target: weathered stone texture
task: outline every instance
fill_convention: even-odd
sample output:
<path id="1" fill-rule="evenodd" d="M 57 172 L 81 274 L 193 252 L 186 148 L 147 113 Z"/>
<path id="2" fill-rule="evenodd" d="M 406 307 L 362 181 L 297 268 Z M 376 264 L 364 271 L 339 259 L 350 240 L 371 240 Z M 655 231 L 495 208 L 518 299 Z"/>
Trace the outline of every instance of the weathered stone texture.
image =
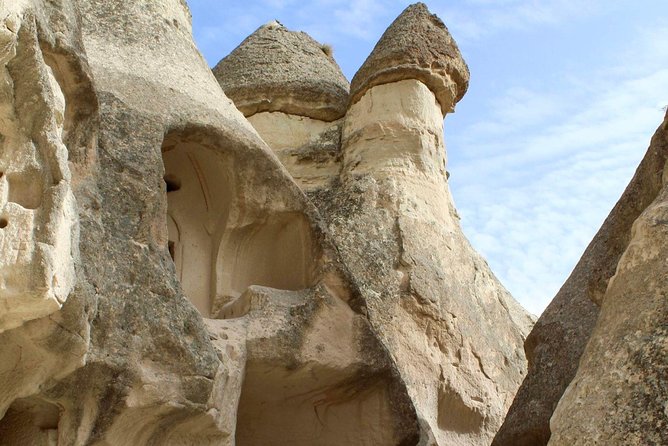
<path id="1" fill-rule="evenodd" d="M 432 15 L 424 3 L 417 3 L 408 7 L 391 25 L 383 35 L 370 55 L 353 78 L 351 85 L 351 103 L 356 103 L 372 86 L 395 82 L 405 79 L 418 79 L 431 89 L 440 104 L 443 115 L 454 110 L 455 104 L 461 100 L 467 91 L 469 79 L 469 70 L 461 55 L 456 43 L 439 17 Z"/>
<path id="2" fill-rule="evenodd" d="M 18 35 L 17 56 L 8 55 L 8 65 L 19 59 L 25 76 L 14 82 L 2 103 L 6 112 L 23 111 L 35 124 L 36 140 L 48 139 L 43 152 L 26 145 L 10 161 L 33 160 L 35 177 L 51 182 L 59 169 L 70 168 L 71 178 L 61 175 L 73 192 L 73 215 L 54 211 L 55 217 L 72 217 L 72 222 L 55 224 L 65 238 L 81 230 L 70 251 L 73 280 L 61 310 L 48 317 L 35 313 L 34 320 L 0 334 L 0 433 L 0 445 L 20 442 L 115 445 L 218 445 L 290 440 L 295 444 L 339 444 L 341 431 L 349 444 L 408 444 L 419 434 L 415 411 L 390 356 L 376 338 L 364 314 L 359 293 L 325 231 L 319 215 L 249 123 L 224 94 L 192 42 L 189 14 L 181 0 L 163 0 L 144 3 L 94 0 L 82 1 L 13 3 L 16 18 L 7 29 Z M 13 271 L 2 264 L 2 273 L 14 278 Z M 26 291 L 42 291 L 39 285 L 28 284 Z M 21 88 L 34 89 L 29 101 Z M 23 44 L 33 58 L 21 57 Z M 377 421 L 384 429 L 366 429 Z M 18 172 L 25 165 L 9 165 Z M 263 379 L 270 370 L 272 381 Z"/>
<path id="3" fill-rule="evenodd" d="M 0 315 L 0 332 L 19 326 L 27 321 L 43 317 L 58 311 L 69 295 L 74 285 L 73 252 L 78 226 L 68 164 L 68 152 L 63 140 L 67 104 L 60 86 L 40 47 L 34 15 L 21 15 L 18 6 L 14 5 L 0 24 L 0 96 L 2 103 L 0 110 L 0 130 L 2 149 L 0 153 L 0 306 L 4 307 Z"/>
<path id="4" fill-rule="evenodd" d="M 525 371 L 525 360 L 521 345 L 532 324 L 531 317 L 512 300 L 462 234 L 446 181 L 442 115 L 433 93 L 420 80 L 407 80 L 373 87 L 348 111 L 343 132 L 343 170 L 340 185 L 325 212 L 340 251 L 362 290 L 371 323 L 396 362 L 421 421 L 421 444 L 477 445 L 489 443 L 499 426 Z"/>
<path id="5" fill-rule="evenodd" d="M 599 318 L 583 353 L 576 375 L 564 393 L 550 422 L 552 434 L 549 445 L 617 444 L 640 445 L 668 443 L 668 360 L 668 260 L 668 116 L 655 135 L 648 151 L 629 187 L 611 215 L 633 215 L 639 206 L 646 205 L 624 238 L 628 242 L 603 295 Z"/>
<path id="6" fill-rule="evenodd" d="M 599 315 L 599 306 L 606 296 L 609 281 L 619 267 L 619 263 L 633 236 L 632 227 L 644 211 L 655 201 L 663 186 L 662 177 L 668 156 L 664 123 L 652 140 L 652 144 L 624 193 L 588 247 L 565 284 L 537 322 L 525 344 L 529 366 L 529 372 L 519 391 L 502 427 L 495 439 L 494 445 L 522 445 L 547 444 L 550 437 L 549 423 L 558 402 L 577 371 L 582 353 L 589 340 Z M 656 233 L 656 241 L 661 242 L 661 235 Z"/>
<path id="7" fill-rule="evenodd" d="M 349 84 L 326 47 L 320 44 L 304 32 L 291 32 L 278 22 L 273 22 L 259 28 L 238 46 L 233 52 L 218 63 L 213 71 L 226 94 L 247 117 L 259 112 L 280 112 L 312 118 L 325 121 L 333 121 L 341 118 L 345 113 L 348 100 Z"/>
<path id="8" fill-rule="evenodd" d="M 421 3 L 408 7 L 387 31 L 353 81 L 352 101 L 347 82 L 326 49 L 305 34 L 290 32 L 276 22 L 260 28 L 214 69 L 215 77 L 193 44 L 190 13 L 183 0 L 19 0 L 0 3 L 0 376 L 0 445 L 196 446 L 217 445 L 486 445 L 492 440 L 527 370 L 523 343 L 534 322 L 501 285 L 463 235 L 447 182 L 443 118 L 466 92 L 469 72 L 446 26 Z M 666 279 L 668 183 L 666 126 L 664 122 L 633 181 L 572 274 L 524 344 L 531 370 L 494 444 L 545 444 L 552 429 L 551 444 L 621 444 L 666 444 Z"/>

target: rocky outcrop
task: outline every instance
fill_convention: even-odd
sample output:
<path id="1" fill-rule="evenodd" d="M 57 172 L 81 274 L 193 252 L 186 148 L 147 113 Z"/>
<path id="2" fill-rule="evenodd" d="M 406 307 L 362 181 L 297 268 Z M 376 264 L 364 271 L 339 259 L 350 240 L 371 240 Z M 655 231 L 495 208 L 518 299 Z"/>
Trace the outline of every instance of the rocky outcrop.
<path id="1" fill-rule="evenodd" d="M 411 5 L 389 28 L 352 82 L 352 93 L 327 49 L 304 34 L 291 32 L 275 22 L 259 29 L 216 67 L 214 76 L 193 44 L 189 10 L 182 0 L 131 2 L 119 0 L 23 0 L 0 5 L 0 322 L 0 445 L 315 445 L 483 445 L 491 442 L 526 372 L 525 347 L 531 370 L 493 444 L 666 444 L 666 278 L 668 186 L 668 119 L 657 133 L 634 179 L 556 298 L 528 337 L 533 321 L 502 286 L 463 235 L 447 182 L 443 118 L 466 92 L 469 71 L 445 25 L 422 4 Z"/>
<path id="2" fill-rule="evenodd" d="M 550 437 L 549 421 L 560 398 L 576 372 L 581 354 L 588 340 L 599 313 L 599 309 L 587 296 L 584 285 L 590 268 L 579 266 L 574 272 L 538 320 L 525 342 L 525 350 L 528 362 L 528 373 L 517 394 L 501 428 L 494 439 L 493 446 L 523 446 L 546 445 Z"/>
<path id="3" fill-rule="evenodd" d="M 468 88 L 469 76 L 468 68 L 461 55 L 456 43 L 439 17 L 430 13 L 425 3 L 417 3 L 408 7 L 391 25 L 383 35 L 371 54 L 353 78 L 351 86 L 351 103 L 356 103 L 374 86 L 395 82 L 406 79 L 416 79 L 425 84 L 434 94 L 441 106 L 443 114 L 453 111 L 454 105 L 462 99 Z"/>
<path id="4" fill-rule="evenodd" d="M 332 123 L 300 116 L 288 111 L 252 114 L 248 119 L 322 213 L 343 260 L 360 290 L 368 318 L 381 343 L 390 353 L 415 408 L 420 424 L 420 444 L 488 444 L 499 425 L 524 374 L 525 360 L 521 345 L 533 322 L 496 280 L 486 263 L 473 250 L 462 234 L 447 183 L 443 137 L 443 117 L 464 94 L 468 84 L 468 69 L 443 23 L 422 4 L 409 6 L 390 27 L 353 80 L 352 100 L 343 120 Z M 275 47 L 286 47 L 287 30 L 270 25 L 260 29 L 214 69 L 225 91 L 237 76 L 225 81 L 223 69 L 234 59 L 237 69 L 249 62 L 240 58 L 241 50 L 262 35 L 265 48 L 253 44 L 253 60 L 273 60 Z M 263 89 L 260 80 L 254 93 L 266 102 L 279 104 L 282 93 Z M 273 78 L 274 66 L 255 64 L 256 79 Z M 299 77 L 305 70 L 285 66 L 284 78 Z M 244 111 L 244 100 L 231 95 L 237 106 Z M 313 79 L 326 84 L 327 77 L 318 75 Z"/>
<path id="5" fill-rule="evenodd" d="M 74 197 L 77 183 L 69 160 L 77 160 L 81 151 L 95 138 L 89 130 L 95 126 L 97 102 L 91 88 L 90 71 L 84 59 L 72 56 L 72 52 L 81 52 L 82 45 L 74 17 L 65 8 L 59 9 L 46 4 L 18 1 L 1 4 L 0 37 L 2 41 L 0 114 L 0 171 L 0 301 L 0 405 L 0 444 L 46 444 L 58 435 L 61 407 L 39 395 L 83 365 L 89 348 L 90 307 L 86 307 L 86 295 L 92 292 L 92 285 L 81 283 L 80 254 L 77 234 L 80 223 Z M 57 35 L 51 24 L 58 27 Z M 36 443 L 28 442 L 34 436 Z"/>
<path id="6" fill-rule="evenodd" d="M 634 224 L 657 199 L 663 187 L 662 176 L 668 153 L 666 149 L 665 122 L 655 136 L 650 148 L 626 190 L 586 250 L 568 280 L 537 322 L 525 344 L 530 371 L 521 387 L 501 429 L 494 440 L 494 445 L 528 445 L 547 444 L 550 437 L 550 419 L 562 396 L 574 377 L 579 367 L 582 353 L 590 339 L 595 325 L 602 326 L 603 322 L 599 321 L 599 306 L 610 291 L 609 282 L 619 269 L 620 261 L 632 242 Z M 658 233 L 653 235 L 656 242 L 661 242 L 662 236 Z"/>
<path id="7" fill-rule="evenodd" d="M 452 40 L 443 26 L 420 4 L 408 8 L 387 31 L 356 78 L 376 79 L 364 91 L 356 90 L 362 96 L 352 102 L 345 119 L 342 136 L 343 159 L 340 186 L 321 202 L 332 233 L 343 258 L 359 284 L 367 304 L 369 319 L 395 361 L 414 404 L 421 424 L 421 444 L 464 445 L 488 444 L 499 426 L 515 392 L 524 376 L 525 360 L 521 345 L 532 324 L 531 317 L 519 307 L 496 279 L 483 259 L 475 253 L 462 233 L 447 183 L 446 161 L 443 137 L 443 112 L 453 108 L 458 95 L 439 101 L 440 87 L 424 80 L 442 76 L 439 66 L 466 66 L 458 52 L 434 52 L 438 57 L 430 62 L 435 70 L 426 77 L 414 70 L 397 70 L 391 79 L 373 71 L 385 72 L 388 65 L 387 42 L 396 42 L 393 48 L 398 60 L 421 60 L 421 48 L 437 47 Z M 462 71 L 455 88 L 462 94 L 468 81 L 467 72 Z M 417 46 L 401 36 L 417 36 L 428 39 Z M 435 23 L 440 25 L 437 32 L 424 34 L 423 29 L 433 29 Z M 383 59 L 383 64 L 370 63 Z"/>
<path id="8" fill-rule="evenodd" d="M 72 286 L 55 295 L 61 309 L 50 315 L 36 312 L 19 320 L 2 306 L 0 319 L 20 321 L 0 335 L 0 444 L 200 445 L 267 444 L 289 438 L 293 444 L 408 444 L 419 434 L 416 413 L 393 362 L 365 317 L 359 292 L 331 242 L 319 215 L 245 118 L 224 94 L 192 42 L 189 12 L 181 0 L 162 0 L 144 3 L 105 0 L 46 2 L 36 0 L 12 3 L 12 19 L 5 21 L 10 43 L 15 39 L 16 55 L 8 53 L 2 104 L 8 120 L 25 119 L 16 138 L 33 138 L 33 144 L 13 144 L 2 186 L 2 197 L 18 197 L 21 189 L 13 177 L 30 174 L 44 181 L 33 190 L 49 213 L 26 206 L 32 201 L 14 200 L 11 209 L 35 216 L 43 232 L 35 232 L 35 239 L 14 240 L 14 213 L 2 231 L 3 243 L 25 242 L 25 263 L 30 266 L 33 244 L 71 268 Z M 46 294 L 41 269 L 31 269 L 22 296 Z M 1 263 L 0 275 L 15 280 L 16 264 Z M 4 280 L 1 288 L 3 299 L 11 281 Z M 46 256 L 39 266 L 50 266 Z"/>
<path id="9" fill-rule="evenodd" d="M 278 112 L 307 117 L 323 121 L 334 121 L 341 118 L 345 113 L 348 97 L 349 84 L 331 55 L 331 51 L 327 46 L 320 44 L 303 32 L 291 32 L 278 22 L 274 21 L 259 28 L 245 40 L 228 56 L 219 62 L 213 70 L 225 93 L 247 117 L 260 112 Z"/>
<path id="10" fill-rule="evenodd" d="M 297 183 L 306 193 L 313 193 L 331 188 L 339 174 L 341 157 L 340 145 L 341 123 L 348 103 L 349 85 L 327 47 L 317 42 L 305 33 L 290 31 L 276 21 L 261 27 L 245 40 L 229 55 L 220 61 L 213 71 L 222 88 L 246 116 L 256 130 L 272 149 Z"/>
<path id="11" fill-rule="evenodd" d="M 626 245 L 603 295 L 599 318 L 582 355 L 577 372 L 560 401 L 550 422 L 552 434 L 549 445 L 618 444 L 639 445 L 668 443 L 668 416 L 666 406 L 668 399 L 668 300 L 666 293 L 668 285 L 668 155 L 668 116 L 655 135 L 648 151 L 629 186 L 602 229 L 609 231 L 611 227 L 627 229 L 624 233 L 613 234 Z M 629 229 L 624 224 L 627 216 L 634 216 L 641 206 L 642 210 Z M 616 224 L 609 223 L 610 219 L 616 219 Z"/>
<path id="12" fill-rule="evenodd" d="M 71 185 L 71 174 L 67 163 L 68 153 L 63 140 L 67 125 L 65 113 L 67 105 L 60 86 L 40 47 L 35 19 L 21 15 L 19 5 L 11 4 L 0 24 L 0 94 L 3 102 L 0 111 L 0 130 L 2 149 L 0 154 L 0 305 L 4 309 L 0 314 L 0 332 L 20 326 L 25 322 L 47 316 L 59 310 L 68 297 L 74 285 L 73 259 L 78 227 Z"/>

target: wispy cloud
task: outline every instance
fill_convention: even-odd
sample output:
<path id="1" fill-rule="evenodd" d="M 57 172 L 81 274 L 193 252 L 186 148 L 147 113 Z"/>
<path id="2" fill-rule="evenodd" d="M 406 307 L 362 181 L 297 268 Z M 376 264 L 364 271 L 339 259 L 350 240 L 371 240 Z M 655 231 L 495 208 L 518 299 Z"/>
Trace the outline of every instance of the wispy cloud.
<path id="1" fill-rule="evenodd" d="M 443 18 L 471 64 L 473 77 L 470 92 L 456 115 L 446 121 L 452 187 L 466 233 L 503 282 L 525 307 L 538 315 L 564 281 L 629 180 L 663 114 L 662 107 L 668 104 L 668 4 L 663 0 L 645 0 L 641 8 L 632 0 L 454 0 L 446 2 L 433 0 L 428 6 Z M 195 40 L 213 65 L 260 25 L 276 18 L 292 29 L 306 31 L 318 40 L 334 45 L 336 58 L 350 78 L 386 28 L 411 0 L 247 0 L 243 2 L 192 0 Z M 543 67 L 540 60 L 554 62 Z"/>
<path id="2" fill-rule="evenodd" d="M 465 0 L 456 4 L 445 6 L 434 6 L 435 11 L 445 19 L 460 41 L 479 40 L 497 33 L 510 30 L 519 31 L 528 29 L 538 26 L 553 26 L 575 18 L 582 18 L 594 13 L 602 8 L 613 9 L 622 0 L 589 0 L 585 2 L 578 0 Z"/>
<path id="3" fill-rule="evenodd" d="M 489 99 L 490 106 L 483 109 L 481 120 L 446 133 L 451 147 L 452 184 L 465 230 L 474 244 L 488 259 L 492 267 L 516 298 L 534 313 L 540 313 L 559 288 L 628 182 L 645 151 L 651 135 L 663 116 L 660 104 L 668 97 L 668 68 L 657 69 L 665 59 L 666 44 L 656 46 L 656 41 L 668 42 L 668 34 L 663 26 L 659 25 L 642 33 L 619 52 L 627 57 L 587 73 L 588 89 L 566 81 L 557 88 L 552 84 L 536 90 L 515 86 Z"/>

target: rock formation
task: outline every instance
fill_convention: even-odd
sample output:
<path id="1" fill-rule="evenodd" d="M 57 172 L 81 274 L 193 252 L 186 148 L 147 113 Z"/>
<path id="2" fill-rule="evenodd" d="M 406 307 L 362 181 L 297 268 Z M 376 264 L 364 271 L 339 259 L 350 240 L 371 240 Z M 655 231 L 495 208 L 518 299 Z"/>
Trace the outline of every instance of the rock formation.
<path id="1" fill-rule="evenodd" d="M 668 444 L 668 416 L 665 411 L 668 395 L 667 314 L 666 228 L 668 137 L 668 116 L 655 135 L 648 151 L 626 190 L 592 241 L 566 283 L 535 325 L 525 344 L 529 366 L 529 372 L 493 445 L 561 445 L 594 444 Z"/>
<path id="2" fill-rule="evenodd" d="M 576 374 L 560 401 L 550 422 L 552 436 L 549 445 L 581 445 L 590 443 L 639 445 L 668 443 L 668 274 L 668 115 L 652 141 L 651 145 L 634 178 L 601 231 L 610 237 L 617 237 L 624 248 L 604 294 L 599 295 L 600 315 L 584 351 Z M 629 229 L 627 222 L 642 208 Z M 625 233 L 615 234 L 616 229 Z"/>
<path id="3" fill-rule="evenodd" d="M 349 84 L 325 46 L 318 43 L 304 32 L 291 32 L 276 21 L 261 27 L 245 40 L 229 55 L 218 63 L 213 71 L 222 88 L 272 149 L 300 187 L 307 193 L 330 189 L 340 173 L 340 138 L 342 119 L 346 112 L 349 98 Z"/>
<path id="4" fill-rule="evenodd" d="M 63 94 L 51 68 L 42 61 L 34 23 L 25 23 L 17 12 L 17 5 L 12 5 L 0 26 L 0 85 L 2 101 L 0 128 L 2 150 L 0 156 L 0 286 L 3 290 L 0 299 L 3 309 L 0 315 L 0 332 L 21 326 L 24 322 L 45 317 L 59 310 L 68 297 L 74 284 L 74 274 L 72 250 L 78 230 L 71 185 L 71 175 L 67 161 L 67 150 L 63 141 L 66 104 Z"/>
<path id="5" fill-rule="evenodd" d="M 303 117 L 277 100 L 275 112 L 246 112 L 247 118 L 275 152 L 293 177 L 319 208 L 344 262 L 361 292 L 366 316 L 384 348 L 389 352 L 416 411 L 420 427 L 420 444 L 469 445 L 490 443 L 524 374 L 525 360 L 520 346 L 533 321 L 512 299 L 463 237 L 447 184 L 442 118 L 464 94 L 468 85 L 468 69 L 444 24 L 421 3 L 407 8 L 388 29 L 353 80 L 350 104 L 342 120 L 331 122 Z M 320 70 L 299 63 L 293 68 L 264 64 L 266 72 L 256 73 L 257 87 L 243 75 L 246 65 L 256 60 L 272 60 L 275 47 L 289 54 L 305 54 L 308 48 L 320 48 L 300 33 L 293 33 L 274 23 L 260 28 L 214 68 L 223 88 L 243 111 L 244 104 L 260 100 L 247 94 L 239 95 L 242 86 L 260 98 L 265 97 L 264 79 L 286 78 L 289 85 L 310 82 L 322 91 L 309 90 L 309 101 L 319 106 L 318 98 L 327 97 L 333 73 L 341 73 L 333 60 L 317 55 L 329 65 Z M 324 75 L 306 79 L 321 70 Z M 248 62 L 241 55 L 252 53 Z"/>
<path id="6" fill-rule="evenodd" d="M 327 48 L 274 22 L 260 28 L 211 71 L 193 44 L 190 13 L 183 0 L 132 2 L 117 0 L 16 0 L 0 5 L 0 446 L 285 445 L 485 445 L 491 442 L 527 370 L 522 345 L 534 321 L 517 305 L 463 236 L 447 183 L 443 120 L 467 91 L 468 69 L 445 25 L 422 4 L 412 5 L 391 25 L 349 86 Z M 640 181 L 599 241 L 553 316 L 570 335 L 562 359 L 566 364 L 560 377 L 543 404 L 543 424 L 570 380 L 592 325 L 560 320 L 588 303 L 583 287 L 598 289 L 602 310 L 579 369 L 552 418 L 553 444 L 569 444 L 594 434 L 580 421 L 583 413 L 601 414 L 607 403 L 619 408 L 608 424 L 599 416 L 592 428 L 605 439 L 628 433 L 636 439 L 663 439 L 661 430 L 652 437 L 642 435 L 665 394 L 663 372 L 666 273 L 665 268 L 665 182 L 655 175 L 665 163 L 665 133 L 658 134 L 660 149 L 639 170 Z M 532 365 L 560 351 L 546 331 L 527 340 Z M 620 309 L 637 297 L 637 313 L 622 321 Z M 605 353 L 628 340 L 630 348 L 609 359 Z M 599 401 L 581 396 L 595 388 L 602 394 Z M 631 412 L 641 404 L 651 410 Z"/>

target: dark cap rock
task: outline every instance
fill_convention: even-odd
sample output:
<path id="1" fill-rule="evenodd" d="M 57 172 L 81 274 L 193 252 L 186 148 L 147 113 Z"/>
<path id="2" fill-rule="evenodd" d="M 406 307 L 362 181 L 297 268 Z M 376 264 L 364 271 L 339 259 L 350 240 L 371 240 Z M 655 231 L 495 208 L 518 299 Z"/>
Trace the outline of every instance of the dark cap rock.
<path id="1" fill-rule="evenodd" d="M 454 106 L 464 95 L 468 87 L 469 71 L 454 40 L 442 20 L 430 12 L 424 3 L 417 3 L 408 7 L 390 26 L 383 35 L 370 55 L 353 79 L 351 87 L 351 103 L 356 103 L 371 87 L 408 79 L 418 79 L 432 90 L 440 104 L 444 114 L 453 110 Z"/>
<path id="2" fill-rule="evenodd" d="M 255 31 L 213 69 L 214 74 L 226 94 L 247 117 L 259 112 L 276 111 L 309 117 L 326 121 L 333 121 L 342 117 L 346 112 L 349 94 L 349 83 L 325 46 L 320 44 L 304 32 L 292 32 L 277 22 L 271 22 Z"/>

